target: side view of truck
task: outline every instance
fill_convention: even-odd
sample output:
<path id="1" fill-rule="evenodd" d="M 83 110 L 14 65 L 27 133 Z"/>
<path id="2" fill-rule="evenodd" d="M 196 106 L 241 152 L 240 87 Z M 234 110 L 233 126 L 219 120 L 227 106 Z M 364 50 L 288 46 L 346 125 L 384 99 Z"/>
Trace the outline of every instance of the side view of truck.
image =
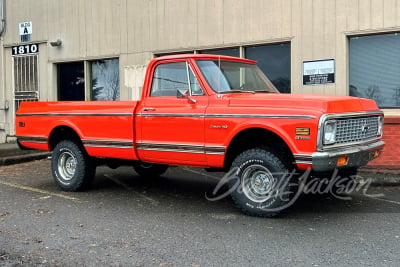
<path id="1" fill-rule="evenodd" d="M 382 140 L 383 114 L 373 100 L 342 96 L 291 94 L 280 94 L 271 82 L 260 70 L 254 61 L 226 56 L 188 54 L 155 58 L 148 65 L 140 101 L 91 101 L 23 102 L 16 114 L 16 139 L 21 147 L 52 151 L 51 167 L 54 180 L 63 191 L 75 191 L 87 189 L 94 177 L 98 162 L 105 162 L 111 166 L 131 164 L 140 176 L 158 176 L 163 174 L 170 165 L 200 167 L 209 170 L 222 170 L 229 173 L 230 194 L 238 207 L 248 215 L 270 217 L 275 215 L 290 201 L 301 174 L 307 171 L 317 174 L 338 173 L 343 175 L 355 174 L 357 169 L 380 155 L 385 144 Z"/>

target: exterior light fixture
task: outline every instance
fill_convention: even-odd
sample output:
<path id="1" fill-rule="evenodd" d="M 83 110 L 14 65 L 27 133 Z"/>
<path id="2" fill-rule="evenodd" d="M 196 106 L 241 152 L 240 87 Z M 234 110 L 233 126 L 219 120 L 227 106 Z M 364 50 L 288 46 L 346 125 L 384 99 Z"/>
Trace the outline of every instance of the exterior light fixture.
<path id="1" fill-rule="evenodd" d="M 54 47 L 57 47 L 62 45 L 62 40 L 58 39 L 55 41 L 50 42 L 50 45 Z"/>

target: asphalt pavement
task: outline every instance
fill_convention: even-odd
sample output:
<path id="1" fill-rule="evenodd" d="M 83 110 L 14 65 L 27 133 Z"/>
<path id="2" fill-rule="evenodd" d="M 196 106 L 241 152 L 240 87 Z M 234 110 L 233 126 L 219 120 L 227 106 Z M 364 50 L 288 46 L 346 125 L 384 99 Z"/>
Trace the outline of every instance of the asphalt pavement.
<path id="1" fill-rule="evenodd" d="M 353 192 L 348 199 L 342 199 L 325 194 L 307 194 L 297 200 L 295 204 L 278 217 L 269 219 L 246 216 L 239 211 L 229 197 L 214 201 L 207 200 L 205 196 L 211 196 L 218 183 L 219 174 L 206 172 L 200 169 L 180 167 L 170 168 L 162 177 L 146 179 L 138 176 L 131 167 L 122 167 L 114 170 L 103 166 L 97 167 L 96 178 L 89 190 L 82 192 L 63 192 L 58 189 L 52 178 L 49 161 L 44 159 L 0 167 L 0 266 L 154 266 L 158 267 L 181 266 L 197 267 L 206 266 L 400 266 L 400 186 L 379 186 Z"/>

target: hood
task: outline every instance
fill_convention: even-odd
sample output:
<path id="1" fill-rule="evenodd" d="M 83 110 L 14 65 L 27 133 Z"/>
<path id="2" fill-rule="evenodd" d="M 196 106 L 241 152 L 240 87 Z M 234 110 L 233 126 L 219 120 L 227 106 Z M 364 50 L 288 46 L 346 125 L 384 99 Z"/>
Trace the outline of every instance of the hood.
<path id="1" fill-rule="evenodd" d="M 240 93 L 236 94 L 231 94 L 223 96 L 229 98 L 229 106 L 234 107 L 258 107 L 282 109 L 290 109 L 311 110 L 323 113 L 341 113 L 350 112 L 371 111 L 375 111 L 379 110 L 374 100 L 345 96 L 323 95 L 292 94 L 258 93 L 252 94 L 250 93 Z"/>

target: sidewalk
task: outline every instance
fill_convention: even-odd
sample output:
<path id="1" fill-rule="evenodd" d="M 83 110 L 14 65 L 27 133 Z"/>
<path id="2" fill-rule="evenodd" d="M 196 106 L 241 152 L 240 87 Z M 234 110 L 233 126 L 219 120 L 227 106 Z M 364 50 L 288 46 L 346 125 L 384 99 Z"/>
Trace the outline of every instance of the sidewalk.
<path id="1" fill-rule="evenodd" d="M 0 166 L 16 164 L 30 161 L 44 159 L 52 154 L 49 152 L 37 150 L 20 150 L 16 142 L 13 143 L 8 143 L 0 144 Z M 358 175 L 365 178 L 372 179 L 373 183 L 378 186 L 396 186 L 400 185 L 400 166 L 398 170 L 373 169 L 366 167 L 362 167 L 364 168 L 360 168 Z"/>
<path id="2" fill-rule="evenodd" d="M 35 150 L 22 150 L 18 147 L 17 143 L 13 142 L 14 143 L 6 143 L 0 144 L 0 166 L 16 164 L 35 160 L 44 159 L 48 157 L 51 153 L 45 151 Z"/>

